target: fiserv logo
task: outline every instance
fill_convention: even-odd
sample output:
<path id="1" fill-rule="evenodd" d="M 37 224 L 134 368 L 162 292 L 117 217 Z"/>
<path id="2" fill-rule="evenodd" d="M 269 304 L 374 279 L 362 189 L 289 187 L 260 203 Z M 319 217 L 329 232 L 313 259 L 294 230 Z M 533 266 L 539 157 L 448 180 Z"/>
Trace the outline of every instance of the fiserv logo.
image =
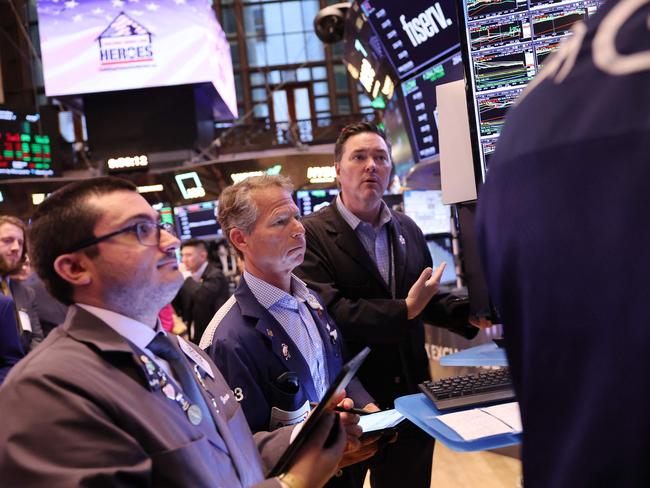
<path id="1" fill-rule="evenodd" d="M 436 3 L 409 21 L 406 21 L 405 15 L 401 15 L 400 19 L 402 26 L 413 46 L 416 47 L 439 33 L 441 29 L 445 29 L 452 25 L 452 20 L 445 15 L 440 5 L 437 1 Z"/>

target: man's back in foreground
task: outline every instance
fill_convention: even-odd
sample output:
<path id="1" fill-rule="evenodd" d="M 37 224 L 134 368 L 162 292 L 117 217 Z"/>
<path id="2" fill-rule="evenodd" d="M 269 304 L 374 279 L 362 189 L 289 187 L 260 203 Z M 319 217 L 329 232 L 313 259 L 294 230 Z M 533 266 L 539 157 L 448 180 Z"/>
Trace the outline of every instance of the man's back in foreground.
<path id="1" fill-rule="evenodd" d="M 524 480 L 526 487 L 649 486 L 648 453 L 650 449 L 650 382 L 646 373 L 650 368 L 650 329 L 645 317 L 650 297 L 648 280 L 650 227 L 647 222 L 650 196 L 645 184 L 650 178 L 650 44 L 647 22 L 650 6 L 647 1 L 625 0 L 608 4 L 587 24 L 574 27 L 575 34 L 533 83 L 539 85 L 528 92 L 509 115 L 479 201 L 479 228 L 485 265 L 492 296 L 503 317 L 509 362 L 521 407 L 524 430 Z"/>

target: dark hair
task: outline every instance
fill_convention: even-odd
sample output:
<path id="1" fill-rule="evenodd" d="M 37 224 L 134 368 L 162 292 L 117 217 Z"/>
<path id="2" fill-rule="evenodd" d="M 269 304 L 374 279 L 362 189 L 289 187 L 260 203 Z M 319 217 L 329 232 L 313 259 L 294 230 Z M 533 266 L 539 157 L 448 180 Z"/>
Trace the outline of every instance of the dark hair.
<path id="1" fill-rule="evenodd" d="M 208 248 L 207 243 L 203 240 L 196 238 L 192 238 L 183 242 L 182 243 L 180 248 L 181 250 L 186 247 L 202 247 L 204 251 L 208 252 Z"/>
<path id="2" fill-rule="evenodd" d="M 95 226 L 103 210 L 87 205 L 88 199 L 93 196 L 99 196 L 119 191 L 137 191 L 136 186 L 129 181 L 114 177 L 101 177 L 71 183 L 57 190 L 44 200 L 33 214 L 29 231 L 30 253 L 31 263 L 51 294 L 63 303 L 73 304 L 73 286 L 57 274 L 53 266 L 55 259 L 85 240 L 93 236 Z M 91 246 L 82 251 L 92 258 L 98 254 L 96 246 Z"/>
<path id="3" fill-rule="evenodd" d="M 26 241 L 26 228 L 25 224 L 21 219 L 14 216 L 6 215 L 0 215 L 0 226 L 6 224 L 10 224 L 15 226 L 21 229 L 23 233 L 23 237 L 25 241 Z M 24 264 L 27 253 L 27 246 L 28 248 L 27 242 L 23 242 L 22 251 L 20 262 Z"/>
<path id="4" fill-rule="evenodd" d="M 335 145 L 334 156 L 335 162 L 340 162 L 344 151 L 344 146 L 348 139 L 353 136 L 364 133 L 373 133 L 378 135 L 385 141 L 390 157 L 391 149 L 391 144 L 383 130 L 379 129 L 376 125 L 365 122 L 357 122 L 345 126 L 341 131 L 336 141 Z"/>

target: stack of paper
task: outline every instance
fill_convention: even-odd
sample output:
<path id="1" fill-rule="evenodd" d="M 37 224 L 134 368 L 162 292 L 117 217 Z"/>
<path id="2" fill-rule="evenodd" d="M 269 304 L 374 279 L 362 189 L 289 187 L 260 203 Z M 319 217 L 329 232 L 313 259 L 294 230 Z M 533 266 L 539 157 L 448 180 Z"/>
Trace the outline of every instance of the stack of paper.
<path id="1" fill-rule="evenodd" d="M 495 435 L 511 433 L 518 433 L 522 432 L 522 427 L 518 403 L 516 402 L 509 403 L 457 412 L 441 415 L 435 418 L 448 426 L 461 436 L 465 440 L 474 440 Z"/>

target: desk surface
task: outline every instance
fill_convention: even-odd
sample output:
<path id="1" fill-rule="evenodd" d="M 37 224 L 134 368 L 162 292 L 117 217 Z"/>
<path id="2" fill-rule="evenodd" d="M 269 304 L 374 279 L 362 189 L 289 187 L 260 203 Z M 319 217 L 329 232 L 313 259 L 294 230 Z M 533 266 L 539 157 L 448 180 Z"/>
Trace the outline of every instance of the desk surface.
<path id="1" fill-rule="evenodd" d="M 445 366 L 508 366 L 505 350 L 499 347 L 493 342 L 484 344 L 463 350 L 440 358 L 440 365 Z"/>
<path id="2" fill-rule="evenodd" d="M 440 421 L 435 418 L 443 414 L 428 400 L 424 394 L 415 394 L 396 398 L 394 407 L 402 414 L 424 431 L 450 448 L 457 451 L 478 451 L 499 448 L 521 443 L 522 434 L 502 434 L 470 441 L 463 440 L 456 432 Z M 454 411 L 463 410 L 462 408 L 443 412 L 448 413 Z"/>

